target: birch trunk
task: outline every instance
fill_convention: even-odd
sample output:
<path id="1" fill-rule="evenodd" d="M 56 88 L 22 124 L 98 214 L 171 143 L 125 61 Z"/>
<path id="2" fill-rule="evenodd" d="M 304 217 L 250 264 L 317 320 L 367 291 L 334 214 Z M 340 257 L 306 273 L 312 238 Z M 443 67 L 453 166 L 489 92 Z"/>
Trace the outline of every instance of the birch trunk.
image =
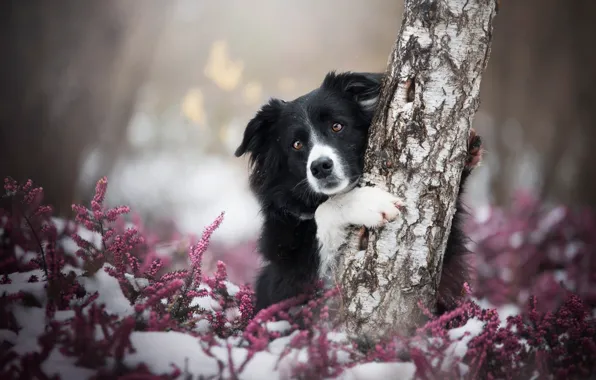
<path id="1" fill-rule="evenodd" d="M 496 0 L 405 0 L 402 26 L 388 63 L 388 67 L 375 118 L 371 127 L 365 163 L 364 185 L 378 186 L 395 194 L 403 200 L 406 209 L 402 217 L 379 230 L 368 232 L 368 242 L 361 248 L 362 240 L 354 230 L 340 255 L 338 270 L 342 291 L 340 311 L 342 321 L 349 332 L 376 336 L 392 331 L 408 332 L 421 321 L 422 314 L 417 302 L 433 309 L 442 266 L 442 259 L 455 210 L 455 202 L 465 158 L 468 137 L 474 115 L 478 107 L 481 77 L 489 58 L 493 19 L 497 10 Z"/>

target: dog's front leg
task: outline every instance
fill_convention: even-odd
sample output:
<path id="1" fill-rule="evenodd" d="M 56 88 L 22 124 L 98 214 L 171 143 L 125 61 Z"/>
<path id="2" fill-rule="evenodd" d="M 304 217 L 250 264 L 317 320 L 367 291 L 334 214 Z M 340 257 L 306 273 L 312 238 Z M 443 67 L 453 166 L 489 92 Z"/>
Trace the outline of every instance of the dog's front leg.
<path id="1" fill-rule="evenodd" d="M 332 197 L 318 207 L 315 213 L 315 220 L 317 227 L 317 238 L 319 245 L 319 255 L 320 259 L 319 276 L 324 276 L 333 262 L 340 247 L 345 240 L 349 225 L 362 226 L 369 228 L 378 227 L 396 218 L 400 211 L 401 203 L 398 198 L 387 192 L 375 187 L 358 187 L 344 194 L 337 195 Z"/>

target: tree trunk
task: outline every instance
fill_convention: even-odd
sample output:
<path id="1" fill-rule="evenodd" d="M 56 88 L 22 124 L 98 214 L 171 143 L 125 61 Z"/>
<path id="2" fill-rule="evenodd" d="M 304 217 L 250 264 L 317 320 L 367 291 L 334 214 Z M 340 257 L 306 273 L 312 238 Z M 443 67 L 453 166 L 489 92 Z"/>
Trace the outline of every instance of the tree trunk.
<path id="1" fill-rule="evenodd" d="M 418 302 L 431 309 L 435 303 L 442 265 L 442 259 L 455 210 L 455 204 L 464 163 L 469 132 L 479 101 L 480 80 L 489 58 L 493 18 L 497 10 L 496 0 L 405 0 L 402 26 L 390 58 L 376 115 L 371 127 L 365 163 L 364 185 L 374 185 L 389 191 L 403 199 L 405 210 L 402 217 L 377 231 L 370 231 L 366 248 L 360 247 L 361 239 L 354 231 L 340 255 L 339 271 L 342 290 L 341 313 L 342 321 L 351 333 L 379 336 L 390 331 L 409 332 L 423 317 Z"/>

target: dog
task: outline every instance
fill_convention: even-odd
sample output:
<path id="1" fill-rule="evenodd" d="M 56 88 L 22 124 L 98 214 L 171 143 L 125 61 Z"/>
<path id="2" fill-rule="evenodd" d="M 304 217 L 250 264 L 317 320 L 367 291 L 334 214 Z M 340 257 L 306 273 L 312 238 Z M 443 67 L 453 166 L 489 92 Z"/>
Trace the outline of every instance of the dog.
<path id="1" fill-rule="evenodd" d="M 329 72 L 319 87 L 291 101 L 271 98 L 247 124 L 240 144 L 235 152 L 236 157 L 249 155 L 250 171 L 249 178 L 250 188 L 260 204 L 263 222 L 257 249 L 266 261 L 259 273 L 255 287 L 256 299 L 255 312 L 287 299 L 301 295 L 317 280 L 328 278 L 335 262 L 339 248 L 344 243 L 349 225 L 376 228 L 399 216 L 401 206 L 400 200 L 390 193 L 375 187 L 358 187 L 363 172 L 364 158 L 369 130 L 379 98 L 383 73 Z M 455 214 L 443 261 L 443 268 L 436 311 L 440 313 L 453 307 L 467 279 L 467 268 L 463 258 L 468 251 L 461 224 L 466 213 L 461 198 L 464 182 L 480 158 L 480 138 L 473 132 L 469 142 L 467 162 L 461 179 Z"/>

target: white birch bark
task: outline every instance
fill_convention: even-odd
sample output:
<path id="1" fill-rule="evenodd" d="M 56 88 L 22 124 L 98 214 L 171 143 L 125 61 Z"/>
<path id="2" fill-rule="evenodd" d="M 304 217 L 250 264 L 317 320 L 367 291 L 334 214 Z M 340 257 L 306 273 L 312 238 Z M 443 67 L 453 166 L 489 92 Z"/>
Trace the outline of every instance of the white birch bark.
<path id="1" fill-rule="evenodd" d="M 342 321 L 349 332 L 377 336 L 392 331 L 407 332 L 420 321 L 421 315 L 418 302 L 433 309 L 442 266 L 442 258 L 455 209 L 455 202 L 465 158 L 468 137 L 474 115 L 478 107 L 481 77 L 489 58 L 493 19 L 497 8 L 496 0 L 405 0 L 402 26 L 388 63 L 387 74 L 370 134 L 365 163 L 364 185 L 378 186 L 400 197 L 406 209 L 402 216 L 377 231 L 370 231 L 364 249 L 356 231 L 352 232 L 341 254 L 337 272 L 342 291 L 340 310 Z"/>

